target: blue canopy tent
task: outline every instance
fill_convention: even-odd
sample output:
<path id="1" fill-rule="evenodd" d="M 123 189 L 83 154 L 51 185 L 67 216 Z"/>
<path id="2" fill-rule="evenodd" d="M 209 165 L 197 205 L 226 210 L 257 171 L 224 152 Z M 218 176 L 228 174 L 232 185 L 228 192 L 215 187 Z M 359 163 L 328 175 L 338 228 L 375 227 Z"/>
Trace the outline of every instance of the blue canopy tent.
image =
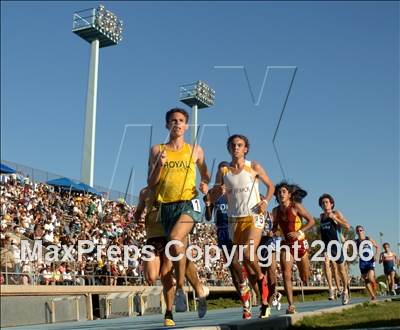
<path id="1" fill-rule="evenodd" d="M 68 178 L 64 177 L 62 178 L 56 179 L 47 181 L 47 184 L 57 187 L 58 187 L 64 190 L 79 191 L 84 192 L 84 189 L 76 182 Z"/>
<path id="2" fill-rule="evenodd" d="M 99 196 L 101 196 L 101 193 L 94 188 L 89 185 L 86 184 L 82 182 L 78 182 L 80 183 L 78 184 L 85 192 L 93 194 Z"/>
<path id="3" fill-rule="evenodd" d="M 0 173 L 10 174 L 13 173 L 17 173 L 15 172 L 17 171 L 12 168 L 2 163 L 0 165 Z"/>

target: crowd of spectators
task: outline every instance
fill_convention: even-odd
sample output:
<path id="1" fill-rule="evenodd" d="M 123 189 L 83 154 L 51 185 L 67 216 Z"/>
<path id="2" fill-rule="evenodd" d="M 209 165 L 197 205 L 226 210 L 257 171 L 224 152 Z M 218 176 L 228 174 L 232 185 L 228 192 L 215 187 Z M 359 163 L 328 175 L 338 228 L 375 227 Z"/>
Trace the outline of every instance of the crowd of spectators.
<path id="1" fill-rule="evenodd" d="M 95 285 L 145 285 L 141 256 L 134 258 L 135 250 L 130 248 L 126 251 L 130 258 L 127 264 L 123 262 L 124 252 L 123 247 L 134 245 L 140 249 L 145 244 L 146 238 L 144 223 L 134 221 L 135 207 L 120 201 L 111 201 L 100 196 L 78 193 L 66 190 L 62 191 L 43 183 L 31 182 L 29 178 L 14 174 L 8 175 L 1 174 L 0 210 L 1 284 L 24 284 Z M 210 285 L 222 286 L 232 284 L 228 269 L 224 267 L 224 258 L 217 258 L 206 265 L 203 257 L 199 258 L 196 263 L 200 279 Z M 205 245 L 217 245 L 215 225 L 208 223 L 197 224 L 191 236 L 191 244 L 199 246 L 203 252 Z M 31 261 L 21 260 L 21 247 L 22 241 L 29 243 L 30 251 L 34 251 L 34 240 L 41 241 L 44 253 L 54 257 L 58 253 L 58 261 L 49 261 L 45 258 Z M 78 240 L 91 240 L 95 247 L 101 244 L 104 248 L 98 253 L 96 247 L 91 253 L 82 254 L 82 258 L 78 260 Z M 312 273 L 311 285 L 324 285 L 324 278 L 320 269 L 315 269 Z M 107 250 L 111 245 L 120 247 L 120 251 L 112 262 L 107 256 Z M 70 248 L 70 256 L 64 256 L 65 252 L 62 246 Z M 52 245 L 59 247 L 59 251 L 51 254 Z M 278 266 L 278 283 L 282 283 L 282 277 Z M 294 283 L 300 280 L 294 268 Z M 73 256 L 74 261 L 64 258 Z M 197 252 L 193 250 L 194 258 Z"/>

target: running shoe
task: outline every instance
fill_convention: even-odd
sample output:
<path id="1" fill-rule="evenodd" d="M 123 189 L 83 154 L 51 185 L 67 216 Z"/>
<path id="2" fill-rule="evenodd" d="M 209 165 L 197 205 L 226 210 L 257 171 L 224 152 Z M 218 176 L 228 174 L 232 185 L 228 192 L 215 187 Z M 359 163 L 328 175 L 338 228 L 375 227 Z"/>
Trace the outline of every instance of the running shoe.
<path id="1" fill-rule="evenodd" d="M 252 315 L 251 308 L 243 307 L 243 311 L 242 318 L 246 320 L 251 319 Z"/>
<path id="2" fill-rule="evenodd" d="M 183 290 L 184 289 L 179 289 L 176 291 L 175 302 L 175 311 L 178 312 L 186 312 L 187 310 L 186 296 Z"/>
<path id="3" fill-rule="evenodd" d="M 164 326 L 169 327 L 175 326 L 175 324 L 174 320 L 173 320 L 169 318 L 165 318 L 164 321 Z"/>
<path id="4" fill-rule="evenodd" d="M 346 291 L 344 291 L 342 295 L 342 303 L 343 305 L 347 305 L 349 303 L 349 299 L 348 292 Z"/>
<path id="5" fill-rule="evenodd" d="M 203 287 L 203 293 L 204 295 L 200 297 L 199 296 L 197 300 L 198 302 L 197 310 L 198 312 L 198 316 L 199 318 L 203 318 L 206 314 L 207 310 L 207 303 L 206 299 L 209 294 L 209 290 L 208 287 L 204 286 Z"/>
<path id="6" fill-rule="evenodd" d="M 275 306 L 278 311 L 281 309 L 281 305 L 280 301 L 282 297 L 282 294 L 278 292 L 276 292 L 274 296 L 273 305 L 275 301 L 275 305 L 272 306 Z"/>
<path id="7" fill-rule="evenodd" d="M 170 311 L 166 311 L 164 318 L 164 326 L 170 327 L 171 326 L 175 326 L 175 323 L 173 319 L 172 312 Z"/>
<path id="8" fill-rule="evenodd" d="M 286 313 L 287 314 L 295 314 L 296 312 L 295 306 L 293 305 L 291 305 L 287 308 Z"/>
<path id="9" fill-rule="evenodd" d="M 330 300 L 334 300 L 335 298 L 335 290 L 333 289 L 329 289 L 329 293 L 328 298 Z"/>
<path id="10" fill-rule="evenodd" d="M 260 313 L 259 318 L 263 318 L 261 319 L 268 318 L 271 314 L 271 308 L 267 305 L 262 304 L 260 309 Z"/>

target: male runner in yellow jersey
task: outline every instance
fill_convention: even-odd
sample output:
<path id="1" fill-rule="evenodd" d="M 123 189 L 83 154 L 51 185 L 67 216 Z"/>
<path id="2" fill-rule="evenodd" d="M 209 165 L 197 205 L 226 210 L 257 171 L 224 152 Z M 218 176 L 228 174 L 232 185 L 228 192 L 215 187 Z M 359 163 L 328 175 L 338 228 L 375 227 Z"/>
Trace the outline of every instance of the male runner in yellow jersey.
<path id="1" fill-rule="evenodd" d="M 182 257 L 177 261 L 173 261 L 176 279 L 176 293 L 175 310 L 179 312 L 187 310 L 186 298 L 183 290 L 186 268 L 186 249 L 188 242 L 188 236 L 196 222 L 200 221 L 202 217 L 200 202 L 197 198 L 196 181 L 196 170 L 195 165 L 197 165 L 201 176 L 200 191 L 205 194 L 208 190 L 208 185 L 210 178 L 207 168 L 203 151 L 200 146 L 187 144 L 184 139 L 184 135 L 188 128 L 189 115 L 184 109 L 174 108 L 166 113 L 166 128 L 170 131 L 168 143 L 154 145 L 151 149 L 149 164 L 148 187 L 156 190 L 156 200 L 159 204 L 160 218 L 168 241 L 178 241 L 182 244 L 172 244 L 170 251 L 172 257 Z M 196 271 L 195 266 L 192 271 Z"/>

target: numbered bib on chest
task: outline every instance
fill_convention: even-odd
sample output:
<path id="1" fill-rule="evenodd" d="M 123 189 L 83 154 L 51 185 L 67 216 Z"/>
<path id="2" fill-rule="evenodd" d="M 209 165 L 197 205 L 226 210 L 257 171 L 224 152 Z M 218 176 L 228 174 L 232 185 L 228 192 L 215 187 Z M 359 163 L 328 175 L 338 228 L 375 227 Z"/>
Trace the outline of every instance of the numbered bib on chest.
<path id="1" fill-rule="evenodd" d="M 201 213 L 201 207 L 200 200 L 198 199 L 193 199 L 192 201 L 191 199 L 193 210 L 200 213 Z"/>

